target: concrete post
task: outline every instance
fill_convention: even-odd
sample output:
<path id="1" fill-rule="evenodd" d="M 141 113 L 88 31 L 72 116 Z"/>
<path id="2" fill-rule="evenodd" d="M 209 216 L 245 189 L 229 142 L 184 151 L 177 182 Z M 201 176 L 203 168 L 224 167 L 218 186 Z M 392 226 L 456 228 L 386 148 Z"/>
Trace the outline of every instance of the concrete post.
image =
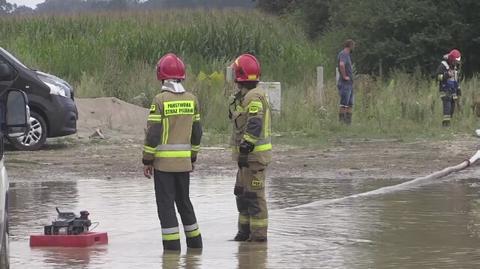
<path id="1" fill-rule="evenodd" d="M 317 102 L 320 106 L 324 105 L 325 99 L 324 101 L 325 96 L 324 91 L 324 70 L 323 66 L 318 66 L 316 70 L 317 72 L 317 76 L 316 95 Z"/>

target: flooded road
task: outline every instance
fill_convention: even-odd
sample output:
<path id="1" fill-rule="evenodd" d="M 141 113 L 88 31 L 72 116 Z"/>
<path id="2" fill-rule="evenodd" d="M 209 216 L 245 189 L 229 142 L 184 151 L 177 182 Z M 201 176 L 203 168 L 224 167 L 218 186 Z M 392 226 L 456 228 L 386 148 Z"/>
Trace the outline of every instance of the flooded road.
<path id="1" fill-rule="evenodd" d="M 187 251 L 182 240 L 182 254 L 163 254 L 160 227 L 156 213 L 152 181 L 140 177 L 96 178 L 75 178 L 67 175 L 25 180 L 15 179 L 11 184 L 10 214 L 11 222 L 11 256 L 12 268 L 184 268 L 427 268 L 478 268 L 480 264 L 480 184 L 478 166 L 459 174 L 418 186 L 402 188 L 384 195 L 367 196 L 326 203 L 321 202 L 357 194 L 401 183 L 409 179 L 375 178 L 367 179 L 326 179 L 322 177 L 280 177 L 276 173 L 268 178 L 268 195 L 270 214 L 269 243 L 263 244 L 230 242 L 236 231 L 236 208 L 232 192 L 234 180 L 232 174 L 211 177 L 194 174 L 191 183 L 191 194 L 204 240 L 204 249 L 202 253 Z M 96 230 L 109 232 L 109 245 L 84 249 L 30 248 L 28 242 L 29 234 L 43 232 L 42 226 L 54 219 L 56 206 L 66 210 L 89 210 L 91 219 L 100 223 Z"/>

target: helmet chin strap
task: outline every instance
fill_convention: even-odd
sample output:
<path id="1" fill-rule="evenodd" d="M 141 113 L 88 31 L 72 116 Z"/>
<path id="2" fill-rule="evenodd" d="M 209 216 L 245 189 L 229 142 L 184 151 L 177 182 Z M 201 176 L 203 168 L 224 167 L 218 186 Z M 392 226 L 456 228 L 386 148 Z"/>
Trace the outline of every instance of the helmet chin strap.
<path id="1" fill-rule="evenodd" d="M 162 86 L 162 91 L 169 91 L 175 93 L 180 93 L 187 92 L 181 83 L 174 80 L 166 80 Z"/>

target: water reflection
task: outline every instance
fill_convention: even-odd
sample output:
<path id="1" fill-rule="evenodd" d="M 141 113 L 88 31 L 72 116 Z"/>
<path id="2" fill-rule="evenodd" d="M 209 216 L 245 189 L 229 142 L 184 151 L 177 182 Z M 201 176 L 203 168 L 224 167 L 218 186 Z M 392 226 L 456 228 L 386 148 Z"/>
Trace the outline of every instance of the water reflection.
<path id="1" fill-rule="evenodd" d="M 33 248 L 32 253 L 33 255 L 41 257 L 41 260 L 52 269 L 78 268 L 85 267 L 91 264 L 95 264 L 95 261 L 101 259 L 105 254 L 107 256 L 108 250 L 104 245 L 100 247 L 84 248 Z"/>
<path id="2" fill-rule="evenodd" d="M 268 246 L 266 243 L 257 243 L 243 242 L 238 244 L 238 251 L 237 255 L 238 261 L 238 269 L 263 269 L 267 268 Z"/>
<path id="3" fill-rule="evenodd" d="M 12 257 L 13 268 L 119 268 L 260 268 L 477 268 L 480 260 L 480 185 L 476 179 L 434 181 L 427 185 L 411 189 L 400 189 L 385 195 L 367 196 L 341 200 L 334 203 L 313 203 L 300 208 L 291 208 L 301 204 L 343 197 L 398 183 L 402 180 L 334 180 L 291 178 L 271 178 L 268 193 L 270 200 L 270 221 L 269 240 L 267 244 L 229 242 L 235 232 L 236 212 L 230 181 L 222 178 L 196 178 L 192 181 L 191 192 L 204 238 L 205 248 L 202 253 L 184 249 L 182 253 L 162 253 L 161 232 L 156 213 L 152 182 L 147 180 L 126 178 L 122 179 L 82 179 L 66 181 L 16 182 L 12 185 L 11 205 Z M 55 215 L 54 208 L 57 204 L 71 210 L 88 209 L 95 221 L 100 221 L 100 230 L 109 232 L 110 245 L 98 248 L 82 249 L 30 249 L 28 245 L 28 234 L 38 232 Z"/>
<path id="4" fill-rule="evenodd" d="M 169 251 L 162 253 L 162 269 L 175 269 L 179 268 L 190 269 L 196 269 L 201 268 L 201 262 L 202 250 L 196 249 L 187 249 L 186 254 L 182 255 L 182 252 Z"/>

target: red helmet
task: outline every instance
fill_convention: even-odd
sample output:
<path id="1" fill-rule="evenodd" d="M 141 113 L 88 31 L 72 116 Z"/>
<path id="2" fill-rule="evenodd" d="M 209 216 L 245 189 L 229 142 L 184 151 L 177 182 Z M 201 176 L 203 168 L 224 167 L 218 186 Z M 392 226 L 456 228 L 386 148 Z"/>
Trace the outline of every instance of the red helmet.
<path id="1" fill-rule="evenodd" d="M 158 62 L 156 67 L 157 71 L 157 80 L 166 80 L 171 79 L 184 80 L 186 77 L 185 70 L 185 66 L 182 60 L 173 53 L 168 53 L 161 58 Z"/>
<path id="2" fill-rule="evenodd" d="M 260 63 L 253 55 L 249 54 L 243 54 L 236 59 L 232 66 L 235 76 L 235 82 L 259 82 L 261 73 Z"/>
<path id="3" fill-rule="evenodd" d="M 448 57 L 448 61 L 451 63 L 460 62 L 461 58 L 461 54 L 459 50 L 455 49 L 453 49 L 453 50 L 449 52 Z"/>

